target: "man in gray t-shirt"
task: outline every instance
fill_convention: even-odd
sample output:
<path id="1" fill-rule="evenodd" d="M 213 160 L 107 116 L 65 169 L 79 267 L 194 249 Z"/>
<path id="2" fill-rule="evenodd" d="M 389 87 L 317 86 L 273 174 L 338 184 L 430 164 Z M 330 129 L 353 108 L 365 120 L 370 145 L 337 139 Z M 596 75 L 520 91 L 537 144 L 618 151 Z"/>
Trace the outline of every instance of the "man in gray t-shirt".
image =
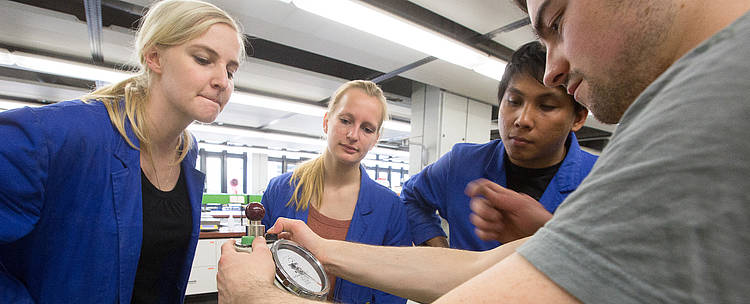
<path id="1" fill-rule="evenodd" d="M 589 176 L 558 210 L 556 216 L 541 230 L 517 251 L 539 270 L 581 301 L 592 303 L 748 303 L 750 292 L 750 162 L 750 58 L 750 13 L 745 15 L 683 56 L 653 82 L 626 111 L 616 132 Z"/>
<path id="2" fill-rule="evenodd" d="M 301 222 L 281 219 L 269 232 L 286 234 L 315 254 L 329 271 L 352 282 L 423 302 L 457 303 L 749 303 L 750 288 L 750 153 L 750 89 L 750 0 L 527 0 L 515 0 L 530 16 L 532 26 L 548 50 L 544 84 L 551 87 L 563 85 L 602 122 L 621 123 L 588 177 L 562 204 L 552 219 L 532 237 L 482 252 L 415 247 L 393 248 L 321 239 Z M 225 301 L 234 299 L 291 302 L 270 284 L 274 268 L 262 237 L 257 239 L 252 255 L 235 253 L 230 244 L 225 244 L 217 276 L 219 295 Z M 466 190 L 476 216 L 511 230 L 530 216 L 522 205 L 508 203 L 490 184 L 475 180 Z"/>

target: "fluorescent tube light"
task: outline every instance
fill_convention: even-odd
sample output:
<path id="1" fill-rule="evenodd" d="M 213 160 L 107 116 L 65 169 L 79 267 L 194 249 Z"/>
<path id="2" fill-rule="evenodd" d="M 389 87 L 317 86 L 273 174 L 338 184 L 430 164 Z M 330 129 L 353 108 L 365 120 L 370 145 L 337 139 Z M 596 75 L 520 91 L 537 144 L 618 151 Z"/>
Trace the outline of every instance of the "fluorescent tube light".
<path id="1" fill-rule="evenodd" d="M 43 105 L 41 104 L 35 103 L 21 102 L 9 100 L 0 100 L 0 111 L 8 110 L 25 107 L 27 106 L 32 107 L 38 107 Z"/>
<path id="2" fill-rule="evenodd" d="M 324 140 L 305 137 L 263 132 L 230 127 L 206 125 L 193 123 L 188 128 L 191 132 L 193 131 L 219 134 L 242 137 L 255 138 L 260 138 L 285 142 L 306 144 L 318 146 L 323 146 L 327 143 Z"/>
<path id="3" fill-rule="evenodd" d="M 367 5 L 347 0 L 292 0 L 293 4 L 299 8 L 323 17 L 397 43 L 410 48 L 472 70 L 494 79 L 500 80 L 504 72 L 504 62 L 454 40 L 412 23 L 382 12 Z"/>
<path id="4" fill-rule="evenodd" d="M 15 61 L 12 54 L 7 50 L 5 49 L 0 49 L 0 65 L 4 65 L 11 66 L 15 64 Z"/>
<path id="5" fill-rule="evenodd" d="M 19 52 L 14 52 L 10 54 L 15 65 L 25 69 L 45 73 L 95 81 L 102 81 L 110 83 L 115 83 L 134 75 L 131 73 L 85 64 L 41 56 Z"/>
<path id="6" fill-rule="evenodd" d="M 235 103 L 245 105 L 295 113 L 319 117 L 323 117 L 327 110 L 325 107 L 306 104 L 299 102 L 295 102 L 273 97 L 234 91 L 230 99 L 230 103 Z"/>
<path id="7" fill-rule="evenodd" d="M 402 122 L 398 121 L 389 120 L 384 122 L 383 127 L 383 128 L 404 132 L 409 132 L 411 131 L 411 127 L 409 123 Z"/>
<path id="8" fill-rule="evenodd" d="M 275 110 L 289 112 L 318 117 L 322 118 L 327 111 L 326 107 L 307 104 L 300 102 L 296 102 L 274 97 L 235 91 L 230 99 L 230 103 L 234 103 L 239 104 L 256 107 L 260 107 Z M 411 128 L 409 123 L 393 121 L 386 121 L 383 126 L 385 128 L 398 131 L 406 132 L 410 132 Z"/>
<path id="9" fill-rule="evenodd" d="M 192 132 L 201 132 L 226 135 L 242 137 L 259 138 L 285 142 L 309 144 L 323 148 L 327 142 L 323 139 L 317 139 L 305 137 L 273 133 L 260 132 L 252 130 L 246 130 L 238 128 L 209 125 L 194 123 L 187 127 Z M 375 154 L 389 155 L 395 157 L 403 158 L 408 160 L 410 152 L 379 147 L 376 147 L 369 152 Z"/>

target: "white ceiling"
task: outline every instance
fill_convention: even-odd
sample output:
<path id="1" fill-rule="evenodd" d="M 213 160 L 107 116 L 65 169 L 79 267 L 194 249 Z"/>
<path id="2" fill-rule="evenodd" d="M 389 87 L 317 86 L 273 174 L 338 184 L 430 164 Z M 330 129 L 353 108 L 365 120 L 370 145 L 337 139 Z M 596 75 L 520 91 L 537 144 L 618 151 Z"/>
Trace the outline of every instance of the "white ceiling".
<path id="1" fill-rule="evenodd" d="M 209 1 L 226 10 L 240 21 L 247 35 L 252 36 L 385 73 L 392 71 L 429 56 L 425 54 L 317 16 L 278 0 L 215 0 Z M 0 4 L 0 44 L 76 58 L 91 58 L 86 23 L 69 14 L 3 0 Z M 235 77 L 237 90 L 257 92 L 314 103 L 325 99 L 346 80 L 306 70 L 249 57 Z M 479 33 L 484 34 L 524 18 L 524 14 L 508 0 L 468 0 L 456 1 L 434 0 L 410 0 L 418 5 Z M 398 76 L 434 86 L 490 104 L 496 104 L 496 93 L 498 81 L 441 60 L 436 60 L 403 73 Z M 256 128 L 264 126 L 263 131 L 300 134 L 315 137 L 323 136 L 320 117 L 230 103 L 216 121 L 225 124 Z M 81 96 L 82 89 L 15 80 L 10 77 L 1 77 L 0 82 L 0 95 L 32 99 L 59 100 Z M 103 29 L 102 51 L 105 61 L 121 64 L 129 64 L 133 34 L 130 29 L 111 26 Z M 240 136 L 225 136 L 196 132 L 197 136 L 212 142 L 230 141 L 239 144 L 282 147 L 291 149 L 320 150 L 319 146 Z M 520 29 L 498 35 L 492 40 L 512 49 L 535 38 L 526 25 Z M 391 111 L 394 116 L 409 120 L 409 96 L 399 96 L 404 102 L 392 105 Z M 408 139 L 409 132 L 386 130 L 383 139 L 394 141 Z M 126 0 L 131 3 L 146 7 L 151 1 L 146 0 Z"/>

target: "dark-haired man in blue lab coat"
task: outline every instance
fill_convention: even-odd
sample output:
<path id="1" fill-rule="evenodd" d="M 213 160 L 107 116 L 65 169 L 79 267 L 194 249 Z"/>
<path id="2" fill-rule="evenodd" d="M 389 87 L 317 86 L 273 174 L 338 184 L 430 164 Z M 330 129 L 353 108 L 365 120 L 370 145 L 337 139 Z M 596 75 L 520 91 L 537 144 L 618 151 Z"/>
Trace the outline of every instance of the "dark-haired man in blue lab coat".
<path id="1" fill-rule="evenodd" d="M 519 48 L 513 55 L 505 71 L 498 90 L 499 105 L 498 122 L 501 139 L 484 144 L 458 143 L 445 155 L 408 180 L 404 186 L 400 197 L 406 202 L 414 244 L 447 247 L 448 242 L 435 211 L 448 221 L 450 236 L 450 247 L 469 250 L 489 250 L 503 243 L 531 235 L 548 220 L 561 202 L 575 190 L 591 169 L 597 157 L 581 150 L 573 132 L 579 130 L 585 121 L 589 111 L 578 103 L 562 87 L 546 88 L 542 82 L 545 68 L 545 48 L 538 42 L 531 42 Z M 520 208 L 537 208 L 538 217 L 524 219 L 526 226 L 521 229 L 508 229 L 502 225 L 501 217 L 513 217 L 512 212 L 485 212 L 486 204 L 471 203 L 464 190 L 469 183 L 479 179 L 481 183 L 492 188 L 508 204 L 513 204 Z"/>

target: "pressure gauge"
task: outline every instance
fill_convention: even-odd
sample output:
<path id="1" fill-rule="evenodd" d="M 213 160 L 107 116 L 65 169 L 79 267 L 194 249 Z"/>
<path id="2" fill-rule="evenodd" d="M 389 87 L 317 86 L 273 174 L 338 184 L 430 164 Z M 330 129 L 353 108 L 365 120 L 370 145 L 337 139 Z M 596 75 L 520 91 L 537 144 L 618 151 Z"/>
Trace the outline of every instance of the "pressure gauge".
<path id="1" fill-rule="evenodd" d="M 284 239 L 280 239 L 273 244 L 270 249 L 274 261 L 276 265 L 276 283 L 288 291 L 294 294 L 305 298 L 317 300 L 325 300 L 330 289 L 328 278 L 326 273 L 320 262 L 315 258 L 311 252 L 293 241 Z"/>

